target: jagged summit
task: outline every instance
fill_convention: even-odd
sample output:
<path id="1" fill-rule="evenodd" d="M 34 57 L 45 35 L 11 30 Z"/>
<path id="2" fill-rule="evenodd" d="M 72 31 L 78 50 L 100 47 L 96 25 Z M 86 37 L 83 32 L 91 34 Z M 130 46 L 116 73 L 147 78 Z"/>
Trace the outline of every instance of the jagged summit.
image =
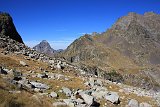
<path id="1" fill-rule="evenodd" d="M 151 31 L 152 29 L 153 33 L 155 29 L 157 31 L 159 29 L 160 25 L 159 26 L 160 19 L 160 15 L 157 14 L 153 12 L 147 12 L 143 14 L 145 15 L 138 14 L 133 12 L 129 12 L 131 13 L 127 13 L 129 14 L 120 18 L 119 19 L 112 27 L 111 29 L 120 30 L 127 30 L 130 25 L 131 27 L 131 23 L 134 22 L 139 24 L 143 27 L 146 28 L 146 29 Z"/>
<path id="2" fill-rule="evenodd" d="M 50 44 L 46 41 L 48 40 L 42 40 L 42 43 L 45 43 Z"/>
<path id="3" fill-rule="evenodd" d="M 53 54 L 55 50 L 52 48 L 51 47 L 49 43 L 45 40 L 42 40 L 39 44 L 32 48 L 39 52 L 44 53 L 50 55 L 52 55 Z"/>
<path id="4" fill-rule="evenodd" d="M 21 43 L 23 43 L 23 41 L 21 37 L 17 31 L 13 23 L 12 17 L 7 13 L 0 12 L 0 36 L 8 36 L 12 39 L 13 39 Z"/>

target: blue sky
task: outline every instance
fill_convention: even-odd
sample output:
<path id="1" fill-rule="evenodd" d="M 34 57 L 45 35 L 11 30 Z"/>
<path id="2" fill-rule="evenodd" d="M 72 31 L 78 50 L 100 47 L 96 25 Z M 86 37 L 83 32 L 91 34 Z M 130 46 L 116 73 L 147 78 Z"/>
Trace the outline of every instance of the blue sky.
<path id="1" fill-rule="evenodd" d="M 35 45 L 42 40 L 48 40 L 51 45 L 54 49 L 65 48 L 72 42 L 77 38 L 81 36 L 85 33 L 97 32 L 101 32 L 105 31 L 113 25 L 116 20 L 120 17 L 128 14 L 128 12 L 135 12 L 141 14 L 148 11 L 153 11 L 160 14 L 160 0 L 0 0 L 0 11 L 8 12 L 13 17 L 14 23 L 19 33 L 22 37 L 24 41 L 27 45 L 31 47 Z"/>

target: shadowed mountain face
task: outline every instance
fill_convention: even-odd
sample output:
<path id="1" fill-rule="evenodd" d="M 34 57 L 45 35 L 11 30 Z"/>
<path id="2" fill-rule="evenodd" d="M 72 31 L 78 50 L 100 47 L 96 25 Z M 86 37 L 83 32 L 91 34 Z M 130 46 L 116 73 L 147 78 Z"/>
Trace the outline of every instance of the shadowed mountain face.
<path id="1" fill-rule="evenodd" d="M 82 63 L 89 66 L 95 66 L 102 69 L 106 71 L 109 71 L 109 69 L 117 69 L 115 70 L 121 69 L 123 72 L 124 70 L 129 72 L 132 71 L 131 74 L 137 73 L 141 73 L 142 75 L 146 75 L 146 78 L 154 78 L 153 80 L 160 83 L 160 79 L 157 78 L 160 77 L 159 67 L 157 67 L 160 62 L 160 15 L 156 14 L 152 12 L 148 12 L 143 15 L 141 15 L 134 13 L 130 13 L 126 16 L 119 18 L 117 22 L 108 30 L 105 32 L 101 34 L 87 35 L 85 35 L 74 41 L 64 52 L 62 56 L 64 56 L 69 62 L 79 63 L 81 67 L 81 63 Z M 142 72 L 142 68 L 146 68 L 144 67 L 151 69 L 149 70 L 151 74 L 149 75 L 144 72 Z M 151 71 L 154 69 L 154 72 Z"/>
<path id="2" fill-rule="evenodd" d="M 32 48 L 41 53 L 43 53 L 49 55 L 53 55 L 55 50 L 51 48 L 50 44 L 45 40 L 42 40 L 39 44 Z"/>
<path id="3" fill-rule="evenodd" d="M 18 42 L 23 43 L 23 41 L 21 37 L 18 33 L 13 23 L 13 21 L 10 15 L 6 13 L 0 13 L 0 35 L 3 36 L 8 36 L 12 39 L 18 41 Z"/>

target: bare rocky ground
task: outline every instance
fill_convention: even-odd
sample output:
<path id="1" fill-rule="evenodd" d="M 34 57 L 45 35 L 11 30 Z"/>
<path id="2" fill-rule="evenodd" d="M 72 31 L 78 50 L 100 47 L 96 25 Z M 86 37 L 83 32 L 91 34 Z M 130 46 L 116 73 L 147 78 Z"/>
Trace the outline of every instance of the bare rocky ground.
<path id="1" fill-rule="evenodd" d="M 0 39 L 1 46 L 0 55 L 0 67 L 1 65 L 0 72 L 0 97 L 1 95 L 0 104 L 1 107 L 43 107 L 67 107 L 65 106 L 74 107 L 156 107 L 160 106 L 160 92 L 149 91 L 142 89 L 122 84 L 122 83 L 113 82 L 99 78 L 93 75 L 88 75 L 82 70 L 74 65 L 71 64 L 62 59 L 51 58 L 43 54 L 41 54 L 27 47 L 23 44 L 21 44 L 15 41 L 5 37 Z"/>

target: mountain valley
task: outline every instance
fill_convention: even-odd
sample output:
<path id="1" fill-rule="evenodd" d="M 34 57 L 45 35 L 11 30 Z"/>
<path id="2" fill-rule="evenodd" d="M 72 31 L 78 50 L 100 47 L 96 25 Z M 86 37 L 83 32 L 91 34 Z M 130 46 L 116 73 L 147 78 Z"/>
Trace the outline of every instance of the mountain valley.
<path id="1" fill-rule="evenodd" d="M 159 65 L 160 61 L 159 42 L 160 30 L 159 32 L 160 24 L 160 15 L 151 12 L 147 12 L 143 16 L 135 13 L 129 13 L 128 15 L 121 18 L 108 30 L 102 33 L 86 34 L 77 39 L 64 51 L 53 54 L 55 50 L 51 48 L 48 42 L 44 40 L 38 45 L 32 49 L 26 46 L 16 30 L 11 17 L 8 13 L 1 13 L 0 16 L 0 97 L 0 107 L 160 107 L 160 69 Z"/>

